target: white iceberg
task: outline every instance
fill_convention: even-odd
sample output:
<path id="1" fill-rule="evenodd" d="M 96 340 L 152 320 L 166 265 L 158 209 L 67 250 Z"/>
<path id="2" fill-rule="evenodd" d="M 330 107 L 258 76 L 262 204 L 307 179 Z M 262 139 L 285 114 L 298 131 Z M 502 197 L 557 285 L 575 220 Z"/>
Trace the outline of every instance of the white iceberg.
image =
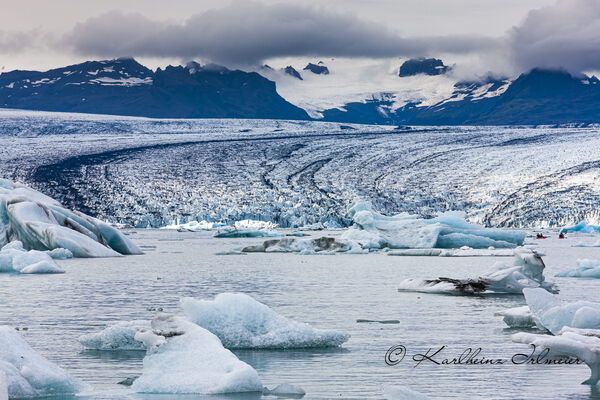
<path id="1" fill-rule="evenodd" d="M 76 257 L 104 257 L 119 256 L 123 254 L 141 254 L 140 249 L 118 230 L 103 222 L 76 211 L 70 211 L 61 206 L 58 202 L 30 188 L 4 179 L 0 179 L 0 247 L 14 241 L 21 241 L 26 249 L 43 251 L 61 248 L 67 249 Z"/>
<path id="2" fill-rule="evenodd" d="M 558 332 L 557 336 L 533 334 L 523 332 L 512 335 L 513 342 L 535 345 L 537 349 L 549 349 L 549 356 L 561 356 L 574 357 L 584 362 L 591 369 L 591 377 L 582 383 L 584 384 L 595 385 L 600 381 L 600 330 L 586 330 L 566 328 Z"/>
<path id="3" fill-rule="evenodd" d="M 261 392 L 263 388 L 257 372 L 249 365 L 241 361 L 230 351 L 224 348 L 217 336 L 206 330 L 180 317 L 166 316 L 159 316 L 152 321 L 152 330 L 138 332 L 135 337 L 143 341 L 148 348 L 148 353 L 144 359 L 142 375 L 133 382 L 131 389 L 139 393 L 181 393 L 208 394 L 250 392 Z"/>
<path id="4" fill-rule="evenodd" d="M 6 385 L 9 398 L 20 398 L 64 395 L 80 393 L 86 386 L 77 379 L 33 350 L 13 328 L 8 326 L 0 326 L 0 375 L 4 375 L 4 381 Z M 0 384 L 0 399 L 2 393 Z"/>
<path id="5" fill-rule="evenodd" d="M 512 265 L 501 263 L 496 263 L 492 270 L 476 279 L 457 279 L 441 277 L 437 279 L 426 280 L 412 279 L 407 279 L 400 283 L 398 291 L 411 291 L 446 294 L 469 295 L 487 293 L 502 293 L 521 294 L 525 288 L 540 288 L 553 293 L 559 292 L 554 283 L 545 281 L 544 273 L 545 265 L 542 259 L 536 252 L 526 249 L 514 250 L 514 260 Z"/>
<path id="6" fill-rule="evenodd" d="M 183 232 L 190 232 L 209 231 L 226 226 L 226 223 L 216 222 L 211 222 L 203 220 L 201 221 L 192 221 L 185 223 L 177 223 L 165 226 L 159 229 L 176 230 Z"/>
<path id="7" fill-rule="evenodd" d="M 274 239 L 268 240 L 259 245 L 243 247 L 242 252 L 281 252 L 285 253 L 290 252 L 298 252 L 304 254 L 310 254 L 322 252 L 336 252 L 338 251 L 345 252 L 352 249 L 350 244 L 338 241 L 332 237 L 324 237 L 313 239 L 301 239 L 293 237 L 288 237 L 280 239 Z M 362 254 L 363 249 L 358 246 L 356 246 Z"/>
<path id="8" fill-rule="evenodd" d="M 278 349 L 324 347 L 333 347 L 341 345 L 348 340 L 349 336 L 335 331 L 315 329 L 308 324 L 291 320 L 277 313 L 267 306 L 244 294 L 238 293 L 223 293 L 216 296 L 214 300 L 199 300 L 192 298 L 182 298 L 180 304 L 187 318 L 218 336 L 226 348 L 269 348 Z"/>
<path id="9" fill-rule="evenodd" d="M 555 276 L 560 277 L 592 278 L 600 278 L 600 260 L 580 259 L 576 261 L 577 268 L 570 270 L 564 271 L 555 275 Z"/>
<path id="10" fill-rule="evenodd" d="M 522 307 L 517 307 L 503 310 L 499 311 L 494 314 L 496 316 L 502 316 L 504 321 L 509 327 L 514 328 L 532 328 L 540 326 L 531 312 L 528 306 L 520 306 Z"/>
<path id="11" fill-rule="evenodd" d="M 431 219 L 425 219 L 417 216 L 404 213 L 393 216 L 385 216 L 373 210 L 370 204 L 363 201 L 355 201 L 347 212 L 355 224 L 340 237 L 343 239 L 359 243 L 365 248 L 421 249 L 434 248 L 459 248 L 465 246 L 476 249 L 501 248 L 512 248 L 523 244 L 526 234 L 520 231 L 487 228 L 474 224 L 468 223 L 465 219 L 465 214 L 461 212 L 447 212 Z"/>
<path id="12" fill-rule="evenodd" d="M 582 221 L 577 224 L 573 226 L 567 227 L 562 228 L 560 231 L 562 233 L 574 232 L 587 233 L 600 233 L 600 226 L 588 224 L 587 223 L 586 221 Z"/>
<path id="13" fill-rule="evenodd" d="M 493 248 L 481 249 L 474 249 L 467 246 L 456 249 L 441 249 L 437 248 L 415 249 L 407 249 L 393 250 L 388 252 L 387 255 L 392 256 L 429 256 L 452 257 L 500 257 L 513 256 L 515 252 L 511 249 L 497 249 Z"/>
<path id="14" fill-rule="evenodd" d="M 563 327 L 569 327 L 583 329 L 600 329 L 600 303 L 596 303 L 587 301 L 563 302 L 556 296 L 552 295 L 546 291 L 541 289 L 524 289 L 523 291 L 527 303 L 533 315 L 540 325 L 554 334 L 558 334 Z"/>
<path id="15" fill-rule="evenodd" d="M 0 249 L 0 272 L 18 272 L 24 274 L 65 273 L 54 261 L 49 252 L 45 252 L 34 250 L 26 251 L 23 247 L 21 242 L 17 241 L 13 241 Z"/>
<path id="16" fill-rule="evenodd" d="M 96 332 L 80 336 L 78 340 L 86 349 L 103 350 L 109 350 L 113 351 L 120 350 L 147 350 L 143 343 L 135 339 L 135 334 L 139 331 L 145 329 L 147 330 L 151 328 L 151 322 L 148 320 L 135 320 L 129 321 L 119 322 L 109 326 L 100 332 Z"/>

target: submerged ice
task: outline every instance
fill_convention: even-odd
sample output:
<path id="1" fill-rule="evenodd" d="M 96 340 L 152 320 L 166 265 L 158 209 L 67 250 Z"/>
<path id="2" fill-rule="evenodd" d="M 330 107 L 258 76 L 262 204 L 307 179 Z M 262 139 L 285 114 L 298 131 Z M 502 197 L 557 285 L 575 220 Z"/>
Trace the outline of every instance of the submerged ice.
<path id="1" fill-rule="evenodd" d="M 261 392 L 263 388 L 257 372 L 249 365 L 241 361 L 230 351 L 224 348 L 219 338 L 205 329 L 180 317 L 164 315 L 155 318 L 151 324 L 151 330 L 141 330 L 136 335 L 136 339 L 141 340 L 149 350 L 143 361 L 143 371 L 141 376 L 135 380 L 131 387 L 135 392 L 152 393 L 184 393 L 209 394 L 247 392 Z"/>
<path id="2" fill-rule="evenodd" d="M 199 300 L 191 298 L 183 298 L 180 303 L 185 315 L 192 321 L 218 336 L 226 348 L 283 348 L 335 347 L 340 345 L 348 340 L 349 336 L 336 331 L 315 329 L 308 324 L 291 320 L 277 313 L 266 305 L 259 302 L 247 295 L 239 293 L 224 293 L 216 296 L 214 300 Z"/>
<path id="3" fill-rule="evenodd" d="M 0 326 L 0 399 L 2 395 L 2 374 L 4 376 L 9 398 L 23 398 L 75 394 L 84 389 L 84 384 L 33 350 L 14 328 L 7 326 Z"/>
<path id="4" fill-rule="evenodd" d="M 38 250 L 42 251 L 63 248 L 68 250 L 76 257 L 105 257 L 118 256 L 124 254 L 141 254 L 140 249 L 118 230 L 103 222 L 79 212 L 67 210 L 56 201 L 28 187 L 0 178 L 0 247 L 14 241 L 21 241 L 26 250 Z"/>
<path id="5" fill-rule="evenodd" d="M 355 201 L 349 209 L 349 216 L 355 224 L 342 235 L 342 239 L 360 243 L 362 247 L 371 248 L 418 249 L 425 248 L 459 248 L 466 246 L 474 249 L 501 248 L 513 248 L 523 243 L 526 236 L 524 232 L 510 230 L 486 228 L 479 225 L 468 223 L 465 219 L 465 214 L 461 212 L 446 212 L 435 218 L 427 219 L 405 213 L 392 216 L 386 216 L 374 211 L 369 203 L 362 201 Z"/>
<path id="6" fill-rule="evenodd" d="M 530 250 L 520 249 L 514 251 L 513 264 L 496 263 L 490 271 L 475 279 L 457 279 L 441 277 L 437 279 L 424 280 L 412 279 L 407 279 L 400 283 L 399 291 L 410 291 L 464 295 L 465 294 L 498 293 L 508 293 L 521 294 L 525 288 L 539 288 L 556 294 L 558 290 L 554 283 L 546 281 L 544 275 L 545 265 L 540 255 Z"/>

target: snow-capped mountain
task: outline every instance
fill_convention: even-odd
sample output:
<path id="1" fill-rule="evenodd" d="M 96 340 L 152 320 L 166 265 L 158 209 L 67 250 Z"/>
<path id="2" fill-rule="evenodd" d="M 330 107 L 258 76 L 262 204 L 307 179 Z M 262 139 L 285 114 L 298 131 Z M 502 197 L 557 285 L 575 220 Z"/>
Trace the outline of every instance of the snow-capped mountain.
<path id="1" fill-rule="evenodd" d="M 233 70 L 211 64 L 204 66 L 192 62 L 185 66 L 171 66 L 154 72 L 132 59 L 116 59 L 103 61 L 92 61 L 44 72 L 32 71 L 13 71 L 0 74 L 0 107 L 55 111 L 86 112 L 93 113 L 172 118 L 272 118 L 307 119 L 308 115 L 301 109 L 287 102 L 276 92 L 275 84 L 256 73 Z"/>

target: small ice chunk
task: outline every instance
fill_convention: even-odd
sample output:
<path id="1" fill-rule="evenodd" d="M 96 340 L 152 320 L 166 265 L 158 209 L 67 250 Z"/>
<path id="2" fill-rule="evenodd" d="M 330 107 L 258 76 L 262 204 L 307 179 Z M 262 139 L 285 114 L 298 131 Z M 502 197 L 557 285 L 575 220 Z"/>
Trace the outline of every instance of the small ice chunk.
<path id="1" fill-rule="evenodd" d="M 547 329 L 554 334 L 558 334 L 563 327 L 570 327 L 584 329 L 600 329 L 600 303 L 596 303 L 587 301 L 580 301 L 568 303 L 560 301 L 558 297 L 551 294 L 544 290 L 531 288 L 523 291 L 527 303 L 532 313 L 541 326 Z"/>
<path id="2" fill-rule="evenodd" d="M 18 272 L 24 274 L 64 273 L 53 260 L 48 253 L 35 250 L 27 251 L 23 249 L 22 243 L 18 241 L 14 241 L 4 246 L 0 251 L 0 272 Z"/>
<path id="3" fill-rule="evenodd" d="M 70 250 L 62 248 L 58 248 L 48 251 L 46 251 L 49 256 L 53 259 L 60 260 L 64 260 L 73 258 L 73 254 Z"/>
<path id="4" fill-rule="evenodd" d="M 3 374 L 8 391 L 8 398 L 15 398 L 53 396 L 71 394 L 75 394 L 83 390 L 85 385 L 62 369 L 49 361 L 30 347 L 14 328 L 7 326 L 0 326 L 0 374 Z"/>
<path id="5" fill-rule="evenodd" d="M 306 394 L 305 390 L 298 386 L 292 385 L 293 384 L 283 383 L 285 384 L 280 384 L 275 387 L 271 389 L 264 387 L 263 392 L 264 395 L 273 395 L 278 397 L 293 398 L 302 398 Z"/>
<path id="6" fill-rule="evenodd" d="M 565 277 L 588 278 L 600 278 L 600 260 L 580 259 L 576 261 L 577 268 L 570 270 L 564 271 L 555 275 L 558 277 Z"/>
<path id="7" fill-rule="evenodd" d="M 497 311 L 494 315 L 503 317 L 503 321 L 511 328 L 530 328 L 538 326 L 535 319 L 528 306 L 523 306 Z"/>
<path id="8" fill-rule="evenodd" d="M 99 332 L 90 333 L 79 337 L 79 341 L 86 349 L 103 350 L 146 350 L 145 346 L 135 338 L 136 333 L 143 329 L 150 329 L 150 320 L 135 320 L 133 321 L 119 322 L 112 325 Z"/>
<path id="9" fill-rule="evenodd" d="M 214 300 L 199 300 L 191 298 L 182 298 L 180 304 L 187 318 L 218 336 L 226 348 L 295 348 L 336 347 L 347 341 L 350 336 L 335 331 L 315 329 L 308 324 L 291 320 L 277 313 L 266 305 L 259 302 L 247 295 L 239 293 L 223 293 L 216 296 Z"/>
<path id="10" fill-rule="evenodd" d="M 261 392 L 263 388 L 257 372 L 249 365 L 241 361 L 232 353 L 224 347 L 216 336 L 205 329 L 179 317 L 167 316 L 159 316 L 152 321 L 152 334 L 163 337 L 164 341 L 160 345 L 151 347 L 143 361 L 143 368 L 142 375 L 130 386 L 134 391 L 140 393 L 181 393 L 208 394 L 250 392 Z"/>

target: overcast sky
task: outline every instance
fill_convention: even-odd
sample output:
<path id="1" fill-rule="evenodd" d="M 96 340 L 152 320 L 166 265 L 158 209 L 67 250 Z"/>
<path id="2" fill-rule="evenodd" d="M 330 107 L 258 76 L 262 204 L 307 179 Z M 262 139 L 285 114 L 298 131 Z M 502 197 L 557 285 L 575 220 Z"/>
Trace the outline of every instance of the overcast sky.
<path id="1" fill-rule="evenodd" d="M 153 67 L 194 59 L 217 62 L 232 66 L 256 65 L 279 57 L 349 57 L 378 58 L 446 55 L 475 60 L 489 69 L 511 67 L 518 70 L 539 66 L 566 68 L 575 72 L 600 68 L 600 0 L 332 0 L 324 1 L 258 0 L 254 1 L 180 0 L 104 0 L 100 1 L 68 0 L 41 1 L 37 0 L 0 1 L 0 69 L 45 69 L 92 59 L 133 56 L 148 66 Z"/>

